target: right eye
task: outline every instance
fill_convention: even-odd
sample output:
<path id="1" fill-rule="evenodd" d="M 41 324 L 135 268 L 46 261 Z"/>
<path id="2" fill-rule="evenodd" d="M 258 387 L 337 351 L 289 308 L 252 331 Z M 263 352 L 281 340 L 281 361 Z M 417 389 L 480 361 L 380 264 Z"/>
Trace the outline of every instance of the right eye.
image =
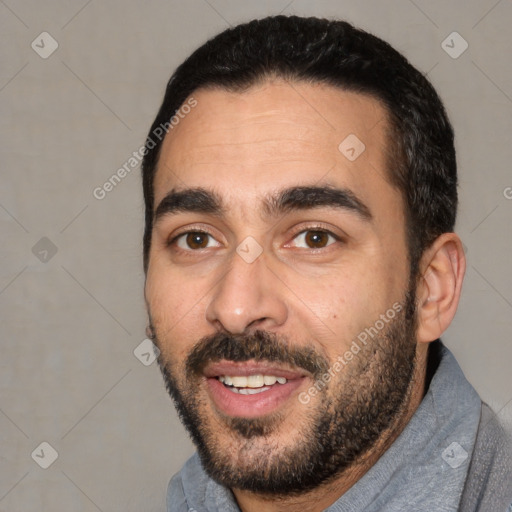
<path id="1" fill-rule="evenodd" d="M 169 242 L 169 245 L 174 244 L 181 249 L 187 251 L 195 251 L 212 247 L 219 247 L 221 244 L 216 241 L 209 233 L 201 231 L 191 231 L 178 235 Z"/>

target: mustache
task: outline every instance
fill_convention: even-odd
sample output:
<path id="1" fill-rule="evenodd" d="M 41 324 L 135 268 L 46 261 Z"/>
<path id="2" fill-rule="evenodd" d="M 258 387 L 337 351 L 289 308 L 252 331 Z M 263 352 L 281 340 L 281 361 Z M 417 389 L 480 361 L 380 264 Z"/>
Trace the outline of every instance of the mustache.
<path id="1" fill-rule="evenodd" d="M 213 335 L 203 337 L 192 350 L 186 360 L 187 375 L 200 375 L 207 364 L 224 360 L 236 362 L 243 362 L 251 360 L 262 362 L 280 363 L 305 370 L 317 378 L 326 373 L 330 364 L 327 360 L 311 347 L 292 347 L 282 338 L 273 333 L 259 330 L 249 334 L 238 334 L 234 335 L 220 332 Z"/>

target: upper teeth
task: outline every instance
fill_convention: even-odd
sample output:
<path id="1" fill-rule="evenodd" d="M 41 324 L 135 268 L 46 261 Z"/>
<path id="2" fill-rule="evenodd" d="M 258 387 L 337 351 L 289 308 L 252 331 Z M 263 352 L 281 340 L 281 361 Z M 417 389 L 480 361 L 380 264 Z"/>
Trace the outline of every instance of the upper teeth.
<path id="1" fill-rule="evenodd" d="M 284 384 L 287 382 L 287 378 L 265 375 L 260 375 L 240 376 L 219 376 L 218 379 L 224 384 L 242 388 L 243 387 L 254 388 L 258 388 L 264 386 L 269 386 L 274 384 L 277 382 L 280 384 Z"/>

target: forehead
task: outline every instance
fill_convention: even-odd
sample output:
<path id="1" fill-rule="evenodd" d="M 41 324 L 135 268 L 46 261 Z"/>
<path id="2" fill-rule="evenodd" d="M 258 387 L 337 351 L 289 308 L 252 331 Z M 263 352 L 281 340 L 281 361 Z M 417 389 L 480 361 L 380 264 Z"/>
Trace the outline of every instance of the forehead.
<path id="1" fill-rule="evenodd" d="M 270 81 L 252 87 L 243 92 L 233 92 L 222 89 L 205 89 L 196 91 L 193 95 L 198 104 L 166 135 L 161 151 L 154 182 L 155 208 L 166 194 L 173 189 L 200 187 L 213 189 L 232 199 L 233 204 L 242 201 L 246 206 L 269 192 L 292 186 L 328 184 L 352 190 L 369 203 L 388 197 L 389 206 L 401 200 L 400 195 L 387 181 L 387 112 L 376 99 L 366 95 L 341 90 L 325 84 L 291 83 L 283 81 Z"/>

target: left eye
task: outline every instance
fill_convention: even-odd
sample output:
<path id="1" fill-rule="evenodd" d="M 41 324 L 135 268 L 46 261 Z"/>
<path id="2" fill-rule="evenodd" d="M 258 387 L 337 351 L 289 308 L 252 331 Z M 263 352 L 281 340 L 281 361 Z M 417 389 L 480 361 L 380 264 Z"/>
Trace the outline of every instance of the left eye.
<path id="1" fill-rule="evenodd" d="M 330 245 L 338 240 L 333 234 L 327 231 L 321 230 L 307 230 L 300 233 L 294 237 L 294 246 L 303 248 L 312 249 L 320 249 L 326 247 Z"/>
<path id="2" fill-rule="evenodd" d="M 210 234 L 205 232 L 198 231 L 196 232 L 192 232 L 184 233 L 178 236 L 174 241 L 179 248 L 185 250 L 195 250 L 208 248 L 213 247 L 217 247 L 220 245 Z"/>

